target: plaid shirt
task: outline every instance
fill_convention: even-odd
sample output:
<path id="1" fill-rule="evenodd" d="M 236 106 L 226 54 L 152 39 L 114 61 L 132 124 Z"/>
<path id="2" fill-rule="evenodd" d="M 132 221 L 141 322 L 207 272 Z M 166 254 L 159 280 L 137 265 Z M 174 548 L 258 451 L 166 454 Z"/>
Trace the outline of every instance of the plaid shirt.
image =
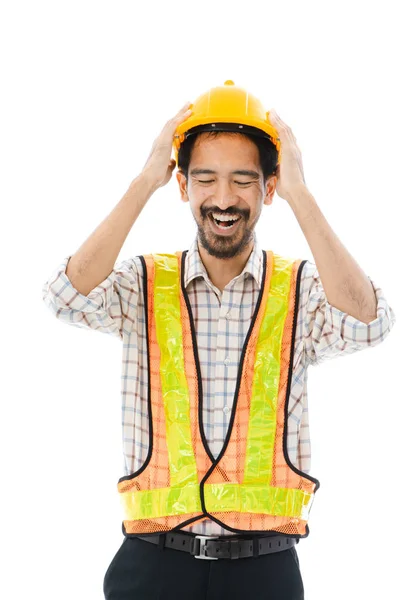
<path id="1" fill-rule="evenodd" d="M 72 285 L 65 272 L 71 256 L 67 256 L 55 270 L 43 287 L 43 300 L 52 313 L 63 322 L 78 327 L 95 330 L 118 337 L 123 342 L 122 375 L 122 409 L 123 475 L 128 475 L 140 468 L 147 456 L 149 444 L 147 351 L 143 291 L 143 268 L 138 256 L 117 263 L 110 275 L 86 296 L 79 293 Z M 232 279 L 222 292 L 210 281 L 198 251 L 196 236 L 186 256 L 185 283 L 194 318 L 203 388 L 203 416 L 205 435 L 214 458 L 221 450 L 229 425 L 241 352 L 257 301 L 262 277 L 262 252 L 256 236 L 253 250 L 241 274 Z M 348 354 L 377 345 L 385 339 L 395 322 L 395 317 L 382 292 L 370 278 L 377 299 L 377 318 L 368 325 L 330 305 L 327 299 L 315 264 L 307 261 L 301 273 L 299 307 L 295 337 L 293 369 L 288 410 L 287 449 L 291 461 L 301 472 L 310 473 L 311 457 L 307 397 L 307 367 L 337 356 Z M 204 535 L 234 535 L 210 519 L 187 526 L 184 530 Z"/>

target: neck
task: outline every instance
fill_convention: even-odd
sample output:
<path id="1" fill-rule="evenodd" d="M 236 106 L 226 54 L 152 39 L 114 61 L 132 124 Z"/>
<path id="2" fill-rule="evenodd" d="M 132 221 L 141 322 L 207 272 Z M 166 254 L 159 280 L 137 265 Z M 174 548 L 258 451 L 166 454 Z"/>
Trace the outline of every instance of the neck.
<path id="1" fill-rule="evenodd" d="M 220 259 L 211 255 L 204 249 L 199 240 L 198 241 L 198 247 L 199 253 L 208 275 L 212 283 L 222 292 L 226 285 L 234 278 L 242 272 L 249 258 L 254 247 L 254 240 L 253 238 L 247 247 L 239 254 L 237 256 L 227 259 Z"/>

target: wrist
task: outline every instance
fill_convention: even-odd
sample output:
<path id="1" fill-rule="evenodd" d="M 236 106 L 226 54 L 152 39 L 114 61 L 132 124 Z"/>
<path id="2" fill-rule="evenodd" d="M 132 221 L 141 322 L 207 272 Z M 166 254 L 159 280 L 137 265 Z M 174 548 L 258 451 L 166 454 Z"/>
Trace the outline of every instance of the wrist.
<path id="1" fill-rule="evenodd" d="M 144 169 L 137 177 L 133 182 L 139 182 L 141 186 L 145 189 L 146 193 L 149 197 L 157 190 L 159 186 L 155 178 L 150 171 Z"/>
<path id="2" fill-rule="evenodd" d="M 304 198 L 309 198 L 313 196 L 305 184 L 298 184 L 292 188 L 288 195 L 287 202 L 293 207 L 298 203 L 304 202 Z"/>
<path id="3" fill-rule="evenodd" d="M 147 169 L 143 169 L 143 170 L 138 177 L 138 178 L 149 191 L 150 194 L 152 194 L 161 186 L 159 186 L 156 178 L 152 173 L 151 171 Z"/>

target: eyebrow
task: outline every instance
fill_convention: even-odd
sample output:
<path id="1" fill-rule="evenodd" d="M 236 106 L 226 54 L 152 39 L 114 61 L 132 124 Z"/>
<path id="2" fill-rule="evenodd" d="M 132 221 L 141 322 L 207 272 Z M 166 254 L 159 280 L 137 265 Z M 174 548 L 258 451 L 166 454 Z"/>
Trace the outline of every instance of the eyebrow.
<path id="1" fill-rule="evenodd" d="M 230 174 L 247 176 L 253 179 L 259 179 L 259 175 L 256 171 L 250 170 L 235 170 L 237 171 L 232 171 Z M 190 172 L 191 175 L 206 174 L 217 174 L 217 172 L 213 170 L 207 169 L 194 168 Z"/>

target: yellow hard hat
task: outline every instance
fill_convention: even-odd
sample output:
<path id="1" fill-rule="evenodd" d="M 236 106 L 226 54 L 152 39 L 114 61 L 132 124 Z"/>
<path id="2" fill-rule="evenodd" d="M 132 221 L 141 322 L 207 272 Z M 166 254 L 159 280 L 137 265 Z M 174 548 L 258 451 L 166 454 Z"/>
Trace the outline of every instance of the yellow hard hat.
<path id="1" fill-rule="evenodd" d="M 173 144 L 176 163 L 178 168 L 178 154 L 180 146 L 189 135 L 205 131 L 233 131 L 251 134 L 269 139 L 275 145 L 278 152 L 278 165 L 280 161 L 280 142 L 277 131 L 269 121 L 268 116 L 269 112 L 266 112 L 261 102 L 254 96 L 242 88 L 236 86 L 232 80 L 226 80 L 224 85 L 212 88 L 207 92 L 198 97 L 190 107 L 192 112 L 188 118 L 179 125 L 174 136 Z"/>

